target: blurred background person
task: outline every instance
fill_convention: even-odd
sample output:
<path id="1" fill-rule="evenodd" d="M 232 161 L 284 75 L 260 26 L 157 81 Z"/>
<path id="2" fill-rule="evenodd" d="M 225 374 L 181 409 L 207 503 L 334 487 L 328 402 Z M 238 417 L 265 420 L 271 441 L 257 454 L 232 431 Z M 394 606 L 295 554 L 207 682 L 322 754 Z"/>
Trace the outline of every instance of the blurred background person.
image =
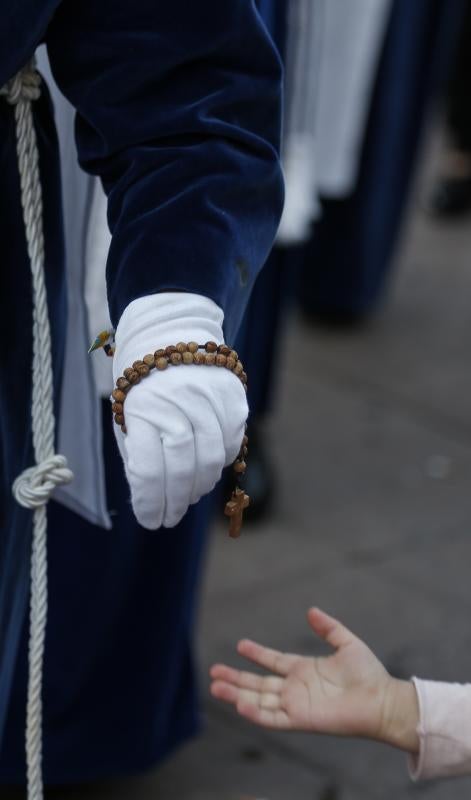
<path id="1" fill-rule="evenodd" d="M 257 281 L 247 312 L 238 345 L 253 377 L 249 388 L 251 449 L 246 486 L 253 500 L 248 518 L 262 518 L 271 508 L 276 480 L 264 429 L 274 405 L 284 317 L 289 305 L 298 307 L 309 324 L 348 331 L 369 320 L 385 299 L 426 126 L 448 68 L 465 10 L 463 0 L 418 0 L 412 4 L 406 0 L 289 0 L 281 10 L 287 14 L 286 44 L 282 49 L 286 66 L 283 161 L 286 180 L 286 202 L 276 246 Z"/>
<path id="2" fill-rule="evenodd" d="M 385 297 L 409 197 L 425 126 L 446 74 L 463 17 L 464 5 L 462 1 L 424 0 L 410 3 L 405 0 L 393 0 L 376 72 L 354 178 L 347 191 L 337 193 L 321 190 L 322 216 L 314 226 L 302 258 L 299 299 L 300 307 L 306 317 L 319 324 L 350 326 L 366 321 Z"/>
<path id="3" fill-rule="evenodd" d="M 445 130 L 446 143 L 435 185 L 430 198 L 430 210 L 438 217 L 454 217 L 466 212 L 471 208 L 471 110 L 469 101 L 471 73 L 471 3 L 466 0 L 466 7 L 456 48 L 454 53 L 444 98 Z"/>

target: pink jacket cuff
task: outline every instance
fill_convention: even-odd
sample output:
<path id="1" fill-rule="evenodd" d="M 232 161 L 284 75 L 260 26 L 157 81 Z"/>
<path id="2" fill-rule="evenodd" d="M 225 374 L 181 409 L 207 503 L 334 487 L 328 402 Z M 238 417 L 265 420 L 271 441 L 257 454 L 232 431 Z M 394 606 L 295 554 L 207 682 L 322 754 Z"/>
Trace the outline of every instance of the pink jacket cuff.
<path id="1" fill-rule="evenodd" d="M 408 758 L 409 773 L 414 781 L 438 777 L 471 774 L 471 684 L 456 684 L 421 680 L 413 677 L 413 682 L 417 691 L 420 713 L 420 720 L 417 730 L 420 742 L 420 750 L 418 754 Z"/>

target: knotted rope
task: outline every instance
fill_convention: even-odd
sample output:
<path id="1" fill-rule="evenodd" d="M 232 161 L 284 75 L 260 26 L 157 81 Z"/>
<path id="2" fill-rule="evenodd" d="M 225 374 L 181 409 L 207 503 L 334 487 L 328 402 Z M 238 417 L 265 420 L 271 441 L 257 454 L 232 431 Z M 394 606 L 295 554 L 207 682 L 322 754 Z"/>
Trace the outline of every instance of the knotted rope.
<path id="1" fill-rule="evenodd" d="M 34 510 L 31 561 L 29 664 L 26 734 L 26 748 L 28 800 L 43 800 L 42 763 L 42 686 L 44 647 L 47 613 L 47 517 L 46 506 L 52 492 L 56 486 L 70 482 L 74 477 L 64 456 L 54 454 L 55 422 L 53 404 L 53 382 L 50 327 L 47 304 L 44 264 L 44 241 L 42 211 L 42 197 L 38 159 L 38 150 L 31 103 L 40 96 L 40 76 L 31 62 L 3 87 L 0 92 L 14 108 L 17 156 L 21 188 L 21 198 L 27 246 L 31 269 L 33 300 L 33 354 L 32 377 L 32 437 L 36 465 L 25 470 L 13 483 L 13 493 L 17 501 L 24 507 Z"/>

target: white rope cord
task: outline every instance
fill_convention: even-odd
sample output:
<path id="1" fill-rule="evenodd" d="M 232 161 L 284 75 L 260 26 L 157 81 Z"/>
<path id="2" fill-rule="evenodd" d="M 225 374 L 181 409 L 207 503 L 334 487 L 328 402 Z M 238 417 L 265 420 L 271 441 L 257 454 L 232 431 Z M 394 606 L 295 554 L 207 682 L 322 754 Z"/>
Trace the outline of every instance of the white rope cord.
<path id="1" fill-rule="evenodd" d="M 27 245 L 31 268 L 33 299 L 33 356 L 32 379 L 32 438 L 36 465 L 23 472 L 13 483 L 13 493 L 20 506 L 34 510 L 31 561 L 29 664 L 26 734 L 26 748 L 28 800 L 43 800 L 42 763 L 42 685 L 44 646 L 47 615 L 47 502 L 56 485 L 70 482 L 74 478 L 64 456 L 54 454 L 55 422 L 53 404 L 53 382 L 50 327 L 48 313 L 44 266 L 44 242 L 42 212 L 42 197 L 38 159 L 38 151 L 31 103 L 40 96 L 40 77 L 31 62 L 0 90 L 14 109 L 16 129 L 17 155 L 21 186 L 21 198 Z"/>

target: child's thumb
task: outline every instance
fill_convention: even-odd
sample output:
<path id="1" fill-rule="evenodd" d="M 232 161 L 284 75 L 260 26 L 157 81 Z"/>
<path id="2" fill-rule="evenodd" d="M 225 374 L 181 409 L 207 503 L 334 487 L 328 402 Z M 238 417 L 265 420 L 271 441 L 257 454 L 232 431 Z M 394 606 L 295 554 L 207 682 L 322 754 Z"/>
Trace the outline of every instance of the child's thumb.
<path id="1" fill-rule="evenodd" d="M 330 645 L 336 649 L 343 647 L 350 643 L 356 637 L 350 631 L 337 620 L 316 607 L 314 607 L 308 610 L 308 620 L 311 627 L 316 634 Z"/>

